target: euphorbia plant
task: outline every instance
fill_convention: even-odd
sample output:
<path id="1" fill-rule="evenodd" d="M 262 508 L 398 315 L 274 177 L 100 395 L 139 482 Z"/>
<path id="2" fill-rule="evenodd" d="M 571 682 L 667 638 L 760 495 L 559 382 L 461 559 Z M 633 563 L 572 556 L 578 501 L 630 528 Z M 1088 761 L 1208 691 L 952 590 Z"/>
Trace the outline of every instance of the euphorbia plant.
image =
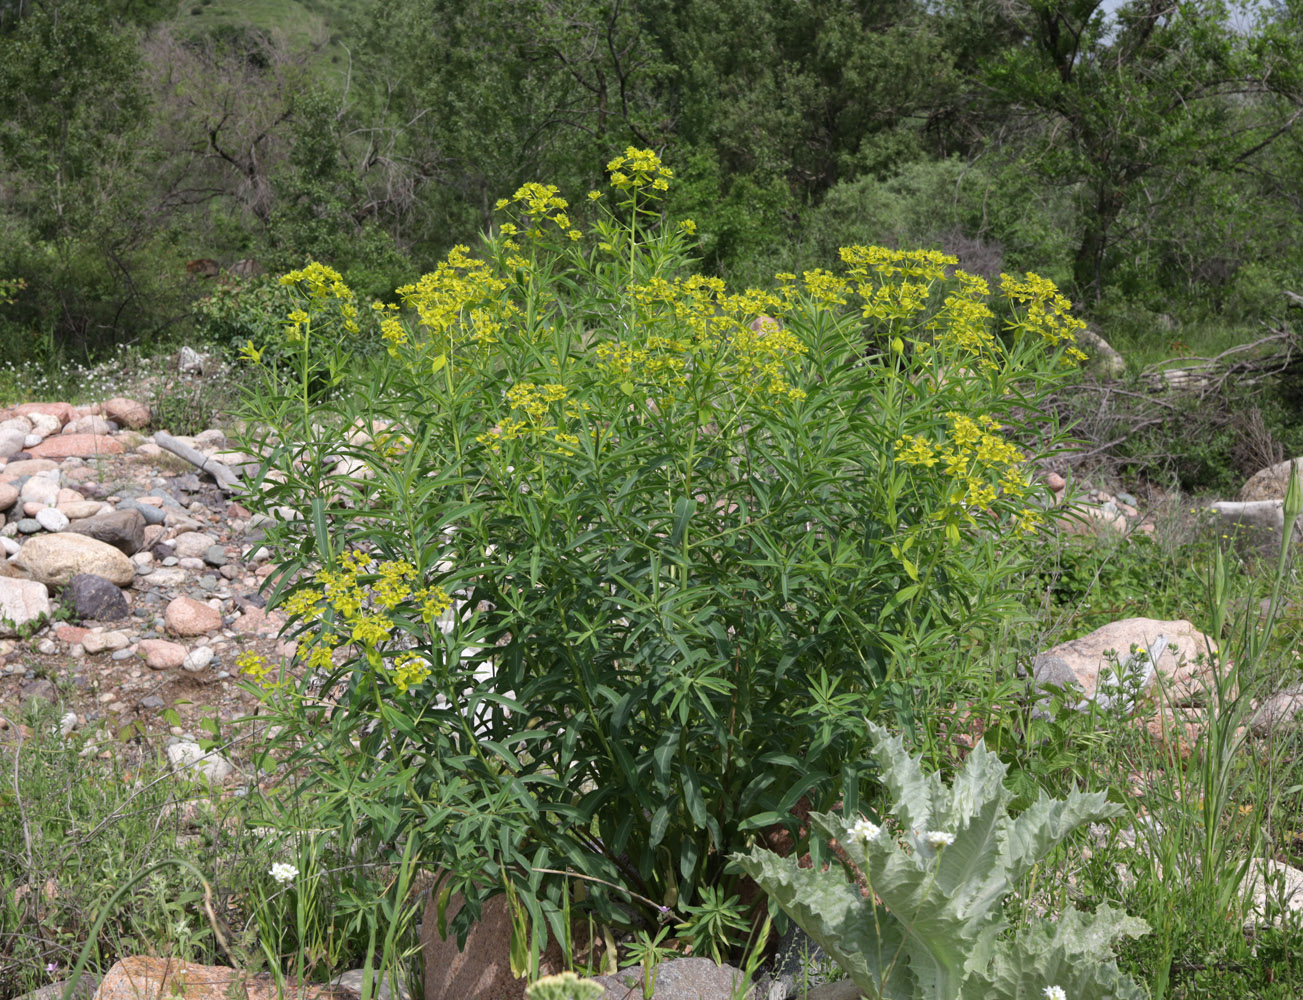
<path id="1" fill-rule="evenodd" d="M 758 848 L 736 859 L 778 905 L 835 959 L 870 1000 L 1109 1000 L 1141 1000 L 1144 992 L 1118 969 L 1110 951 L 1115 940 L 1148 932 L 1146 922 L 1102 905 L 1092 915 L 1075 909 L 1013 928 L 1004 916 L 1005 901 L 1031 869 L 1079 827 L 1123 812 L 1102 793 L 1071 793 L 1063 801 L 1042 796 L 1015 818 L 1007 810 L 1015 795 L 1002 782 L 1007 767 L 979 743 L 949 787 L 905 752 L 900 739 L 871 723 L 872 750 L 890 806 L 884 822 L 826 813 L 810 816 L 820 836 L 835 839 L 853 876 L 835 866 L 802 868 L 797 860 Z"/>
<path id="2" fill-rule="evenodd" d="M 728 856 L 762 827 L 795 824 L 793 805 L 830 806 L 864 744 L 861 716 L 927 721 L 934 700 L 981 696 L 958 647 L 999 626 L 1014 601 L 1022 538 L 1037 524 L 1036 493 L 1014 433 L 1070 359 L 1073 320 L 1052 286 L 1031 275 L 1002 282 L 1008 336 L 998 336 L 988 286 L 937 252 L 847 247 L 842 271 L 777 275 L 775 288 L 732 291 L 719 279 L 691 272 L 692 222 L 662 220 L 658 197 L 673 175 L 650 151 L 630 150 L 610 164 L 612 192 L 591 194 L 586 223 L 554 187 L 529 183 L 499 203 L 499 224 L 476 252 L 462 246 L 377 313 L 390 356 L 382 366 L 346 368 L 336 396 L 309 406 L 307 383 L 251 397 L 251 426 L 265 428 L 269 475 L 252 503 L 304 513 L 269 529 L 284 585 L 273 597 L 290 614 L 302 657 L 339 693 L 336 705 L 280 691 L 286 726 L 314 780 L 339 786 L 337 823 L 359 820 L 380 837 L 421 836 L 474 902 L 511 880 L 523 905 L 561 930 L 567 871 L 580 876 L 584 906 L 615 925 L 653 927 L 673 908 L 688 939 L 725 952 L 739 920 Z M 296 275 L 310 322 L 351 322 L 351 297 L 309 267 Z"/>

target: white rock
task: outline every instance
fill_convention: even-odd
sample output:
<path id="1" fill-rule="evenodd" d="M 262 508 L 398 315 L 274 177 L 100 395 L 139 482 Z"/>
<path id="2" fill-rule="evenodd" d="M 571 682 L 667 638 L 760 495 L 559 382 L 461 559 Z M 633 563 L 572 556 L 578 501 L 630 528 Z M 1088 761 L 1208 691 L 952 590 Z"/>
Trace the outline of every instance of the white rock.
<path id="1" fill-rule="evenodd" d="M 32 580 L 6 577 L 0 577 L 0 635 L 14 636 L 24 626 L 51 614 L 48 591 L 45 585 Z"/>
<path id="2" fill-rule="evenodd" d="M 167 757 L 175 769 L 187 769 L 213 782 L 220 782 L 235 771 L 233 766 L 220 755 L 214 752 L 205 753 L 197 743 L 182 741 L 173 744 L 167 748 Z"/>
<path id="3" fill-rule="evenodd" d="M 41 444 L 44 438 L 39 435 L 33 434 L 28 434 L 23 438 L 24 450 L 33 448 Z"/>
<path id="4" fill-rule="evenodd" d="M 21 544 L 12 538 L 0 536 L 0 546 L 5 552 L 9 556 L 17 555 L 21 548 Z"/>
<path id="5" fill-rule="evenodd" d="M 55 508 L 47 507 L 37 512 L 34 519 L 48 532 L 60 532 L 68 527 L 69 519 L 66 515 Z"/>
<path id="6" fill-rule="evenodd" d="M 58 483 L 38 474 L 29 478 L 20 491 L 20 500 L 25 503 L 30 502 L 39 503 L 49 507 L 56 506 L 59 489 Z"/>
<path id="7" fill-rule="evenodd" d="M 1254 858 L 1249 863 L 1249 868 L 1240 889 L 1249 904 L 1243 926 L 1247 930 L 1268 922 L 1267 911 L 1278 909 L 1270 922 L 1278 927 L 1288 916 L 1297 919 L 1298 912 L 1303 911 L 1303 871 L 1271 859 L 1265 860 Z"/>
<path id="8" fill-rule="evenodd" d="M 210 664 L 214 657 L 214 651 L 206 646 L 198 646 L 189 652 L 182 665 L 185 670 L 192 672 L 199 672 L 203 670 Z"/>
<path id="9" fill-rule="evenodd" d="M 28 416 L 31 426 L 31 433 L 39 436 L 43 439 L 59 431 L 61 427 L 59 418 L 51 414 L 33 413 Z"/>
<path id="10" fill-rule="evenodd" d="M 66 737 L 72 733 L 77 727 L 78 723 L 78 718 L 75 712 L 70 711 L 62 716 L 58 726 L 59 732 L 62 737 Z"/>

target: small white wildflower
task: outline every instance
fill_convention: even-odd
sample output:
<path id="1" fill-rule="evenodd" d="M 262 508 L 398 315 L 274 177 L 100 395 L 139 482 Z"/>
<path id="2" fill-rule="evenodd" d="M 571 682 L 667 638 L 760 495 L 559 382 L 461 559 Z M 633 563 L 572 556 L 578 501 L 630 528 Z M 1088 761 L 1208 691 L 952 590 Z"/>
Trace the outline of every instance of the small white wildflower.
<path id="1" fill-rule="evenodd" d="M 290 883 L 298 876 L 299 872 L 297 868 L 291 864 L 281 863 L 276 863 L 272 865 L 269 873 L 273 879 L 279 883 L 284 884 Z"/>
<path id="2" fill-rule="evenodd" d="M 1067 1000 L 1066 992 L 1061 986 L 1055 985 L 1044 987 L 1043 993 L 1047 1000 Z"/>
<path id="3" fill-rule="evenodd" d="M 851 826 L 850 831 L 851 839 L 861 841 L 867 843 L 877 837 L 880 831 L 880 827 L 867 819 L 861 817 Z"/>
<path id="4" fill-rule="evenodd" d="M 931 848 L 938 849 L 953 844 L 955 839 L 955 835 L 951 833 L 940 831 L 927 831 L 924 835 L 924 840 Z"/>

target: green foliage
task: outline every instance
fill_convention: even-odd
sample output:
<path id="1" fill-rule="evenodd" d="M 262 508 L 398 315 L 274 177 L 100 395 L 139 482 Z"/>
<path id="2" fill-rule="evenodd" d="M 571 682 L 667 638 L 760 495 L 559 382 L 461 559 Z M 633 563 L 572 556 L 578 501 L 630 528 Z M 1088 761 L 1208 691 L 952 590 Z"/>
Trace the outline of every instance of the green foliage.
<path id="1" fill-rule="evenodd" d="M 938 254 L 850 248 L 843 275 L 821 272 L 773 290 L 729 294 L 721 281 L 683 275 L 690 225 L 661 225 L 657 191 L 671 176 L 649 151 L 630 150 L 610 164 L 614 204 L 587 236 L 576 229 L 555 189 L 529 184 L 501 203 L 498 230 L 475 258 L 461 248 L 403 294 L 410 313 L 388 308 L 380 325 L 392 357 L 368 371 L 347 363 L 329 370 L 343 380 L 329 403 L 315 405 L 308 360 L 293 382 L 265 370 L 266 388 L 249 398 L 250 427 L 275 428 L 270 469 L 253 503 L 303 514 L 278 525 L 269 542 L 288 579 L 303 570 L 309 578 L 274 595 L 294 620 L 302 658 L 340 688 L 340 703 L 323 714 L 276 685 L 270 693 L 316 782 L 339 783 L 340 805 L 324 822 L 388 841 L 410 831 L 439 856 L 474 901 L 510 880 L 537 930 L 564 911 L 565 884 L 542 868 L 584 876 L 585 906 L 616 926 L 652 925 L 670 907 L 703 945 L 725 953 L 741 931 L 727 854 L 765 826 L 798 827 L 791 808 L 802 799 L 827 807 L 863 742 L 859 716 L 919 719 L 967 691 L 974 679 L 952 669 L 954 635 L 983 636 L 1013 607 L 1018 531 L 1037 518 L 1018 454 L 999 430 L 1059 377 L 1074 323 L 1050 285 L 1011 279 L 1004 296 L 1015 304 L 1009 348 L 991 334 L 985 287 Z M 330 322 L 348 324 L 351 292 L 316 264 L 293 277 L 305 293 L 299 345 Z"/>
<path id="2" fill-rule="evenodd" d="M 1143 997 L 1140 987 L 1119 972 L 1109 952 L 1116 939 L 1146 933 L 1147 923 L 1102 905 L 1093 915 L 1068 908 L 1056 921 L 1042 919 L 1011 929 L 1003 915 L 1004 901 L 1022 879 L 1075 829 L 1122 812 L 1099 793 L 1072 793 L 1062 801 L 1043 796 L 1014 819 L 1006 812 L 1014 794 L 1003 785 L 1005 766 L 978 744 L 949 788 L 904 751 L 901 741 L 871 723 L 872 751 L 891 805 L 883 825 L 826 814 L 811 814 L 816 830 L 841 844 L 845 863 L 866 879 L 868 891 L 837 869 L 801 868 L 798 861 L 756 848 L 738 861 L 788 914 L 838 961 L 867 996 L 874 998 L 1017 998 L 1041 995 L 1078 998 Z"/>

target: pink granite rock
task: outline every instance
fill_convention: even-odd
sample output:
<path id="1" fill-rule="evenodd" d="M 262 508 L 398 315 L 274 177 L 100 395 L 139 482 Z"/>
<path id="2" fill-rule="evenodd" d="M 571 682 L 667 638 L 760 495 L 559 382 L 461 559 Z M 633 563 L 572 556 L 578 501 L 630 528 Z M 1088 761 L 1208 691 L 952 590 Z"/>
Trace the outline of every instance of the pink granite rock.
<path id="1" fill-rule="evenodd" d="M 125 452 L 122 444 L 114 438 L 106 435 L 86 434 L 68 434 L 49 438 L 32 448 L 29 453 L 35 458 L 60 459 L 71 457 L 89 457 L 102 454 L 119 454 Z"/>
<path id="2" fill-rule="evenodd" d="M 220 613 L 207 605 L 189 597 L 181 596 L 171 601 L 165 610 L 165 624 L 170 633 L 180 636 L 194 636 L 207 634 L 220 628 L 222 623 Z"/>
<path id="3" fill-rule="evenodd" d="M 122 426 L 137 429 L 145 426 L 149 423 L 151 415 L 149 407 L 142 402 L 122 397 L 115 397 L 104 402 L 100 408 L 104 416 Z"/>
<path id="4" fill-rule="evenodd" d="M 187 653 L 186 647 L 178 643 L 155 639 L 147 639 L 139 641 L 138 648 L 139 652 L 144 658 L 147 666 L 155 670 L 175 669 L 180 667 L 185 660 Z"/>

